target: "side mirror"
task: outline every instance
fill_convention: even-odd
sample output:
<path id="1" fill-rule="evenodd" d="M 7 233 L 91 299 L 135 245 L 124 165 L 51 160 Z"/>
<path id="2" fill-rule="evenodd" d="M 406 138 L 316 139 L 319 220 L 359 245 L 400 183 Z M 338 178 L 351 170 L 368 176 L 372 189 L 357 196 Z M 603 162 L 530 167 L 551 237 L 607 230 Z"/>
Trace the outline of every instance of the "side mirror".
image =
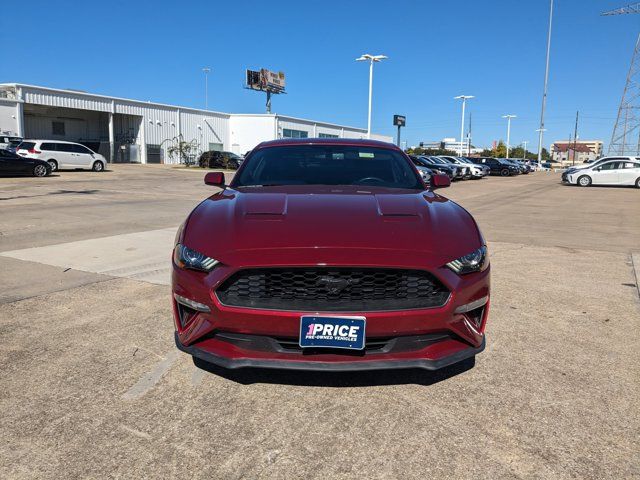
<path id="1" fill-rule="evenodd" d="M 204 179 L 204 183 L 207 185 L 216 186 L 221 187 L 225 185 L 225 178 L 223 172 L 210 172 L 205 175 Z"/>
<path id="2" fill-rule="evenodd" d="M 449 187 L 451 183 L 450 179 L 447 175 L 441 174 L 435 174 L 437 175 L 433 175 L 430 182 L 431 188 L 433 190 L 440 188 L 444 188 Z"/>

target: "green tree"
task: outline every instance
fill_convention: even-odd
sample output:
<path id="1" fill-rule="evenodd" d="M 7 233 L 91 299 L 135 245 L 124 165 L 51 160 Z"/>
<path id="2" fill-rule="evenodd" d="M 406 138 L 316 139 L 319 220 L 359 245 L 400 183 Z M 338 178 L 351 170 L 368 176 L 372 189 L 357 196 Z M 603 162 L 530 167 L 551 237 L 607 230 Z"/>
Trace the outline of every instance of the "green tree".
<path id="1" fill-rule="evenodd" d="M 547 149 L 543 147 L 542 150 L 541 157 L 543 161 L 548 161 L 552 158 L 551 157 Z"/>
<path id="2" fill-rule="evenodd" d="M 496 148 L 492 151 L 494 152 L 492 156 L 496 157 L 497 158 L 506 158 L 506 147 L 505 143 L 501 140 L 497 144 Z"/>

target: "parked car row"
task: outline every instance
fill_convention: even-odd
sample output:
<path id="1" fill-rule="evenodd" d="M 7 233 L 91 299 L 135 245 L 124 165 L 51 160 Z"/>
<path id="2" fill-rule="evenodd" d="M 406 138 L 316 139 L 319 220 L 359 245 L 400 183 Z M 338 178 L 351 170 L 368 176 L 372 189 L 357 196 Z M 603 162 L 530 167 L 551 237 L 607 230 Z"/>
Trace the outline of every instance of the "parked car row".
<path id="1" fill-rule="evenodd" d="M 0 173 L 13 175 L 18 174 L 45 176 L 58 169 L 89 169 L 99 173 L 105 169 L 107 162 L 105 157 L 78 143 L 55 140 L 23 139 L 16 137 L 2 137 L 2 148 L 0 148 Z"/>
<path id="2" fill-rule="evenodd" d="M 242 163 L 243 157 L 232 152 L 224 151 L 208 151 L 201 154 L 198 160 L 198 165 L 202 168 L 219 168 L 237 170 Z"/>
<path id="3" fill-rule="evenodd" d="M 604 157 L 596 161 L 590 163 L 573 166 L 564 171 L 561 178 L 563 183 L 585 187 L 593 185 L 605 185 L 634 186 L 640 189 L 640 157 L 630 156 L 620 156 L 618 157 Z"/>
<path id="4" fill-rule="evenodd" d="M 509 176 L 523 174 L 527 174 L 538 169 L 537 163 L 515 159 L 502 159 L 487 157 L 465 157 L 443 156 L 424 156 L 408 155 L 413 162 L 425 181 L 435 174 L 445 174 L 453 181 L 457 180 L 480 179 L 489 175 Z"/>

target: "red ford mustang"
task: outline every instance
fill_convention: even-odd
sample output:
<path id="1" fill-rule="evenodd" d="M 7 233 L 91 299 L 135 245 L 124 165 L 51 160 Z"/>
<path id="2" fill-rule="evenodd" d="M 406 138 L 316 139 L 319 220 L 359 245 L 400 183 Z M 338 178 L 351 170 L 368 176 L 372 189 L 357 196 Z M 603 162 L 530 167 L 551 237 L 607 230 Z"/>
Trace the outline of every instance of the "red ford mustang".
<path id="1" fill-rule="evenodd" d="M 204 183 L 223 187 L 196 207 L 178 231 L 173 256 L 173 307 L 178 348 L 207 362 L 228 368 L 249 367 L 345 371 L 420 367 L 433 370 L 470 358 L 485 348 L 484 332 L 489 308 L 489 262 L 485 242 L 472 216 L 457 204 L 433 192 L 450 184 L 447 176 L 435 175 L 427 188 L 409 158 L 394 145 L 368 140 L 324 139 L 265 141 L 252 151 L 227 187 L 222 172 L 207 173 Z"/>

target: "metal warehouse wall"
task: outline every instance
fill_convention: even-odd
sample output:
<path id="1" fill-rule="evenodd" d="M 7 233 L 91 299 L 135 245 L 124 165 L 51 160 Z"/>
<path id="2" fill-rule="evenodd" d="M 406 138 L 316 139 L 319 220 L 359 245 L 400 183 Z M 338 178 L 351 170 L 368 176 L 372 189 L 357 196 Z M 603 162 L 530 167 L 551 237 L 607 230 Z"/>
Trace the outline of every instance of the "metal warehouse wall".
<path id="1" fill-rule="evenodd" d="M 108 141 L 108 134 L 107 113 L 83 110 L 76 110 L 64 108 L 49 107 L 27 104 L 24 108 L 24 137 L 29 138 L 80 141 Z M 52 129 L 52 122 L 60 122 L 64 124 L 64 135 L 54 135 Z"/>
<path id="2" fill-rule="evenodd" d="M 17 135 L 19 131 L 17 113 L 17 102 L 10 100 L 0 99 L 0 132 L 12 135 Z"/>
<path id="3" fill-rule="evenodd" d="M 81 93 L 75 94 L 72 92 L 61 94 L 57 92 L 30 87 L 28 88 L 23 88 L 23 98 L 25 103 L 29 103 L 57 107 L 63 107 L 107 112 L 111 112 L 111 100 L 104 98 L 87 96 L 87 94 Z"/>
<path id="4" fill-rule="evenodd" d="M 243 153 L 251 149 L 260 142 L 281 137 L 284 129 L 303 130 L 311 137 L 327 134 L 345 138 L 366 138 L 366 130 L 357 128 L 278 115 L 237 115 L 103 96 L 94 94 L 19 84 L 3 84 L 4 89 L 15 90 L 18 98 L 23 98 L 26 113 L 42 111 L 42 106 L 49 107 L 43 118 L 29 117 L 29 136 L 51 138 L 51 119 L 60 116 L 58 109 L 73 109 L 87 112 L 87 115 L 76 115 L 88 121 L 84 128 L 80 122 L 71 121 L 70 128 L 74 136 L 103 138 L 105 125 L 109 132 L 109 115 L 101 115 L 95 112 L 113 113 L 114 143 L 135 143 L 140 146 L 141 162 L 147 162 L 147 149 L 156 152 L 161 147 L 165 163 L 176 163 L 179 159 L 169 159 L 166 149 L 173 144 L 181 132 L 183 141 L 195 141 L 200 152 L 212 149 L 220 149 Z M 12 131 L 20 121 L 10 122 L 9 118 L 20 110 L 14 101 L 12 109 L 0 102 L 2 117 L 0 128 Z M 372 134 L 372 138 L 392 142 L 391 137 Z"/>
<path id="5" fill-rule="evenodd" d="M 337 135 L 341 138 L 366 138 L 366 130 L 329 124 L 321 122 L 317 122 L 287 117 L 278 116 L 278 136 L 282 138 L 282 133 L 283 129 L 289 129 L 306 131 L 309 137 L 318 137 L 320 133 L 324 133 L 328 134 Z"/>
<path id="6" fill-rule="evenodd" d="M 238 154 L 243 154 L 252 149 L 261 142 L 276 139 L 275 115 L 263 114 L 256 114 L 254 115 L 232 115 L 230 122 L 230 133 L 231 151 Z"/>
<path id="7" fill-rule="evenodd" d="M 211 144 L 221 144 L 224 149 L 230 149 L 229 132 L 229 114 L 192 109 L 96 96 L 87 93 L 50 90 L 24 86 L 21 92 L 26 105 L 32 104 L 99 112 L 114 112 L 114 124 L 116 136 L 130 130 L 136 132 L 135 142 L 140 145 L 144 160 L 146 153 L 146 145 L 163 146 L 165 163 L 177 162 L 179 159 L 170 159 L 165 152 L 181 132 L 184 141 L 196 141 L 201 152 L 208 150 Z M 51 118 L 31 118 L 29 122 L 31 136 L 46 138 L 51 138 L 50 127 Z M 99 132 L 86 132 L 85 135 L 94 134 Z M 82 128 L 78 124 L 74 127 Z"/>

